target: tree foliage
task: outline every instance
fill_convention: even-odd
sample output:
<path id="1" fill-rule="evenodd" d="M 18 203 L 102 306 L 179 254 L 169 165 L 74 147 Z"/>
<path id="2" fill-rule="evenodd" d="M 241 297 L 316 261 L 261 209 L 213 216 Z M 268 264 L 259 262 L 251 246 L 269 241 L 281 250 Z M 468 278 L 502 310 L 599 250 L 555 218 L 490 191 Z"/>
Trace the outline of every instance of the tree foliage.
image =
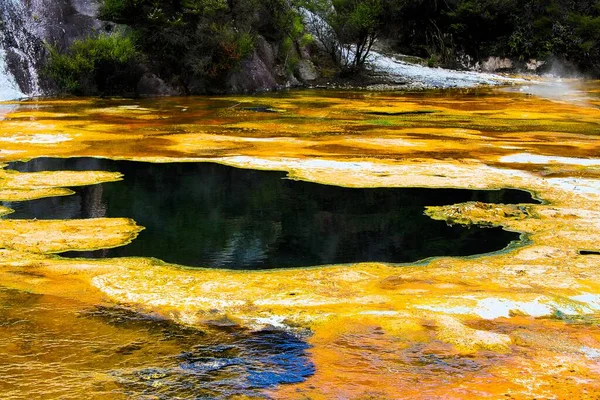
<path id="1" fill-rule="evenodd" d="M 310 12 L 306 19 L 311 26 L 310 29 L 334 62 L 343 69 L 353 72 L 360 70 L 364 65 L 371 49 L 381 30 L 383 7 L 382 0 L 306 0 L 298 3 Z"/>
<path id="2" fill-rule="evenodd" d="M 137 41 L 142 49 L 149 57 L 150 62 L 160 75 L 171 78 L 172 82 L 189 90 L 191 84 L 203 85 L 205 80 L 221 78 L 253 49 L 252 31 L 247 27 L 251 24 L 252 12 L 245 14 L 237 1 L 230 5 L 224 0 L 182 0 L 178 1 L 158 0 L 104 0 L 100 12 L 101 18 L 131 26 L 136 34 Z M 234 14 L 243 18 L 233 26 Z"/>
<path id="3" fill-rule="evenodd" d="M 63 92 L 85 95 L 110 94 L 116 93 L 131 92 L 135 91 L 135 84 L 140 75 L 136 63 L 139 59 L 140 55 L 137 50 L 132 37 L 119 32 L 111 34 L 101 34 L 97 36 L 75 41 L 68 50 L 62 50 L 52 46 L 48 46 L 50 56 L 44 72 L 49 77 L 54 80 L 59 89 Z"/>
<path id="4" fill-rule="evenodd" d="M 127 36 L 121 32 L 103 34 L 76 42 L 68 49 L 49 48 L 50 57 L 46 72 L 63 91 L 82 94 L 97 94 L 133 91 L 141 70 L 139 63 L 172 85 L 181 88 L 188 93 L 199 93 L 223 83 L 254 51 L 260 35 L 275 45 L 277 61 L 290 73 L 305 52 L 301 47 L 314 39 L 339 69 L 353 73 L 363 68 L 375 41 L 382 36 L 399 52 L 428 58 L 432 65 L 438 62 L 449 66 L 465 53 L 478 61 L 490 56 L 504 56 L 520 60 L 556 58 L 570 62 L 584 71 L 600 75 L 600 0 L 263 0 L 101 0 L 100 15 L 102 19 L 127 26 Z M 306 23 L 312 36 L 307 35 Z"/>
<path id="5" fill-rule="evenodd" d="M 600 0 L 450 0 L 440 1 L 418 0 L 386 0 L 384 16 L 385 35 L 394 41 L 400 51 L 425 57 L 437 56 L 443 61 L 450 62 L 459 53 L 466 53 L 478 60 L 488 56 L 505 56 L 526 61 L 531 58 L 542 59 L 553 57 L 571 62 L 584 70 L 598 74 L 600 70 Z"/>
<path id="6" fill-rule="evenodd" d="M 147 54 L 153 70 L 157 70 L 160 76 L 167 77 L 175 84 L 182 87 L 189 92 L 197 92 L 201 87 L 209 85 L 213 86 L 217 85 L 246 58 L 254 51 L 257 35 L 263 35 L 273 41 L 280 43 L 286 40 L 296 40 L 298 36 L 294 8 L 285 0 L 102 0 L 100 11 L 101 18 L 132 27 L 142 50 Z"/>

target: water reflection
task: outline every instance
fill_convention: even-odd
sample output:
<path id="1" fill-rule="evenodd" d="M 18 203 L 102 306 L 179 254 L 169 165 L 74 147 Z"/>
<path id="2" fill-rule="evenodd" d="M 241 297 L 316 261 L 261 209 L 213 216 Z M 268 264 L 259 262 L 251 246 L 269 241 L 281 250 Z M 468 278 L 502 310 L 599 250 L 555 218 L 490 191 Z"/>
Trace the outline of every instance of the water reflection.
<path id="1" fill-rule="evenodd" d="M 228 399 L 235 395 L 260 396 L 262 390 L 279 384 L 300 382 L 314 373 L 314 367 L 306 352 L 308 345 L 302 338 L 287 332 L 275 330 L 252 332 L 230 324 L 212 324 L 195 329 L 181 326 L 163 319 L 118 308 L 90 307 L 78 302 L 50 296 L 31 294 L 0 287 L 0 367 L 2 371 L 0 390 L 3 398 L 21 398 L 26 391 L 32 398 L 91 399 L 150 398 L 154 399 L 195 398 Z"/>
<path id="2" fill-rule="evenodd" d="M 520 203 L 533 201 L 528 193 L 514 190 L 482 191 L 443 189 L 396 189 L 390 188 L 354 189 L 288 180 L 283 173 L 239 169 L 210 163 L 179 163 L 157 164 L 87 158 L 71 159 L 53 159 L 43 158 L 24 163 L 13 163 L 8 167 L 22 171 L 55 170 L 105 170 L 122 172 L 125 176 L 124 181 L 75 189 L 76 195 L 18 203 L 4 203 L 17 211 L 9 218 L 66 219 L 102 217 L 129 217 L 146 228 L 134 242 L 124 247 L 73 254 L 89 257 L 148 256 L 183 265 L 241 269 L 255 269 L 303 266 L 370 261 L 393 262 L 409 262 L 432 256 L 450 255 L 455 256 L 484 253 L 502 249 L 519 235 L 498 229 L 452 227 L 423 215 L 423 206 L 450 204 L 473 200 L 494 203 Z"/>

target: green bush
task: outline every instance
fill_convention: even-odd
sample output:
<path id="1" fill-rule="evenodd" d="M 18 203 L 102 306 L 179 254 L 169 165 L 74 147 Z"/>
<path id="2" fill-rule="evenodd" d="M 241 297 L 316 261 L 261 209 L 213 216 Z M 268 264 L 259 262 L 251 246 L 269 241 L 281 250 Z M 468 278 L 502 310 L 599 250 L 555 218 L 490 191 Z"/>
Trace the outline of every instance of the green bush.
<path id="1" fill-rule="evenodd" d="M 101 34 L 97 36 L 75 41 L 69 48 L 63 51 L 53 46 L 48 46 L 50 56 L 44 70 L 45 75 L 53 80 L 61 92 L 82 95 L 90 95 L 120 93 L 135 90 L 135 86 L 139 77 L 136 66 L 139 55 L 131 37 L 120 33 L 111 34 Z"/>
<path id="2" fill-rule="evenodd" d="M 443 62 L 450 62 L 460 52 L 468 54 L 478 60 L 491 56 L 506 56 L 525 61 L 531 58 L 544 59 L 555 58 L 570 62 L 585 71 L 600 75 L 600 0 L 446 0 L 442 2 L 423 0 L 384 0 L 383 22 L 384 34 L 394 42 L 398 51 L 426 58 L 437 56 Z"/>
<path id="3" fill-rule="evenodd" d="M 289 37 L 295 39 L 303 34 L 302 25 L 300 21 L 300 34 L 295 32 L 299 23 L 297 13 L 287 0 L 181 0 L 177 1 L 163 0 L 101 0 L 100 17 L 105 20 L 128 25 L 135 33 L 139 47 L 146 56 L 149 68 L 170 83 L 182 88 L 188 93 L 196 93 L 208 87 L 214 88 L 222 84 L 230 73 L 238 68 L 241 62 L 253 53 L 257 36 L 262 35 L 272 42 L 281 43 Z"/>

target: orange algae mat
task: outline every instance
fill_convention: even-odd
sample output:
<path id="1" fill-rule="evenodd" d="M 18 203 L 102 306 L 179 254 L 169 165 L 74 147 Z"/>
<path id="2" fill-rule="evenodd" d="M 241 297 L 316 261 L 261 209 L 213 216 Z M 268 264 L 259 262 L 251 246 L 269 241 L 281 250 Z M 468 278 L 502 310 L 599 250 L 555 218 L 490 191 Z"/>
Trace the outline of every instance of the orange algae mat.
<path id="1" fill-rule="evenodd" d="M 289 270 L 258 271 L 192 270 L 143 258 L 94 260 L 62 258 L 52 254 L 67 250 L 107 248 L 129 243 L 142 228 L 131 220 L 17 221 L 6 215 L 0 222 L 0 287 L 43 296 L 42 304 L 74 310 L 100 304 L 124 306 L 199 329 L 217 321 L 253 330 L 267 326 L 306 332 L 315 373 L 302 382 L 283 384 L 253 393 L 231 393 L 227 396 L 312 399 L 423 398 L 600 398 L 600 256 L 592 253 L 600 250 L 600 105 L 595 82 L 574 83 L 574 90 L 559 99 L 545 99 L 517 91 L 479 90 L 409 93 L 334 92 L 306 91 L 249 97 L 34 101 L 0 105 L 0 163 L 46 156 L 73 157 L 89 156 L 157 162 L 216 162 L 244 168 L 287 171 L 293 179 L 352 187 L 509 188 L 528 190 L 544 202 L 538 205 L 496 205 L 469 203 L 427 208 L 427 216 L 452 223 L 499 226 L 525 234 L 522 246 L 479 257 L 432 259 L 424 265 L 402 266 L 372 263 Z M 51 393 L 69 398 L 117 398 L 132 395 L 115 383 L 114 365 L 105 360 L 77 375 L 69 366 L 68 350 L 58 349 L 63 358 L 39 356 L 40 363 L 59 366 L 53 374 L 38 365 L 23 369 L 11 364 L 0 388 L 14 398 Z M 0 171 L 0 214 L 9 212 L 11 202 L 71 194 L 64 188 L 121 179 L 118 173 L 69 172 L 19 173 L 5 168 Z M 36 313 L 36 323 L 50 331 L 72 336 L 72 324 L 92 324 L 84 319 L 54 325 L 52 312 Z M 0 352 L 26 358 L 32 349 L 6 344 L 22 338 L 20 330 L 6 329 L 0 342 Z M 117 349 L 132 343 L 132 334 L 106 328 L 104 339 Z M 65 373 L 69 378 L 69 389 L 63 393 L 54 387 Z M 153 349 L 159 354 L 174 345 L 156 342 Z M 161 387 L 160 373 L 151 382 Z"/>

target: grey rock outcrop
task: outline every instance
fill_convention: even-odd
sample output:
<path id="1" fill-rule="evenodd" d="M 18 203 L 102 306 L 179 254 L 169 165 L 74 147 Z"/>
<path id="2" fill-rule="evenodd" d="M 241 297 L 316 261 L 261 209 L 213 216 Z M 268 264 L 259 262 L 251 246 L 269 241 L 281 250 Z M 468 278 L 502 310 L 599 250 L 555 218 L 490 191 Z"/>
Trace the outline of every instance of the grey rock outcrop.
<path id="1" fill-rule="evenodd" d="M 251 57 L 242 62 L 239 69 L 233 72 L 226 81 L 227 91 L 238 92 L 243 92 L 243 93 L 277 89 L 281 86 L 278 85 L 276 76 L 274 74 L 273 67 L 269 68 L 263 59 L 259 55 L 258 51 L 255 50 Z"/>
<path id="2" fill-rule="evenodd" d="M 481 70 L 485 72 L 499 72 L 508 70 L 512 70 L 514 68 L 514 64 L 511 59 L 507 58 L 496 57 L 492 56 L 493 57 L 489 57 L 481 63 Z"/>
<path id="3" fill-rule="evenodd" d="M 301 59 L 297 64 L 294 71 L 296 76 L 303 82 L 310 82 L 315 80 L 319 78 L 319 75 L 314 65 L 311 60 L 305 59 Z"/>
<path id="4" fill-rule="evenodd" d="M 172 96 L 181 95 L 182 93 L 166 83 L 160 78 L 154 74 L 150 72 L 146 72 L 140 79 L 137 85 L 137 94 L 141 96 Z"/>
<path id="5" fill-rule="evenodd" d="M 258 56 L 268 68 L 274 68 L 276 61 L 277 53 L 277 49 L 262 36 L 258 36 L 256 40 L 256 52 Z"/>
<path id="6" fill-rule="evenodd" d="M 44 42 L 63 48 L 71 44 L 74 40 L 86 37 L 107 26 L 96 18 L 99 3 L 95 0 L 31 0 L 26 2 L 17 0 L 0 0 L 0 46 L 5 52 L 6 69 L 14 76 L 15 80 L 23 93 L 30 96 L 46 94 L 51 86 L 49 82 L 45 82 L 39 72 L 48 54 Z"/>

